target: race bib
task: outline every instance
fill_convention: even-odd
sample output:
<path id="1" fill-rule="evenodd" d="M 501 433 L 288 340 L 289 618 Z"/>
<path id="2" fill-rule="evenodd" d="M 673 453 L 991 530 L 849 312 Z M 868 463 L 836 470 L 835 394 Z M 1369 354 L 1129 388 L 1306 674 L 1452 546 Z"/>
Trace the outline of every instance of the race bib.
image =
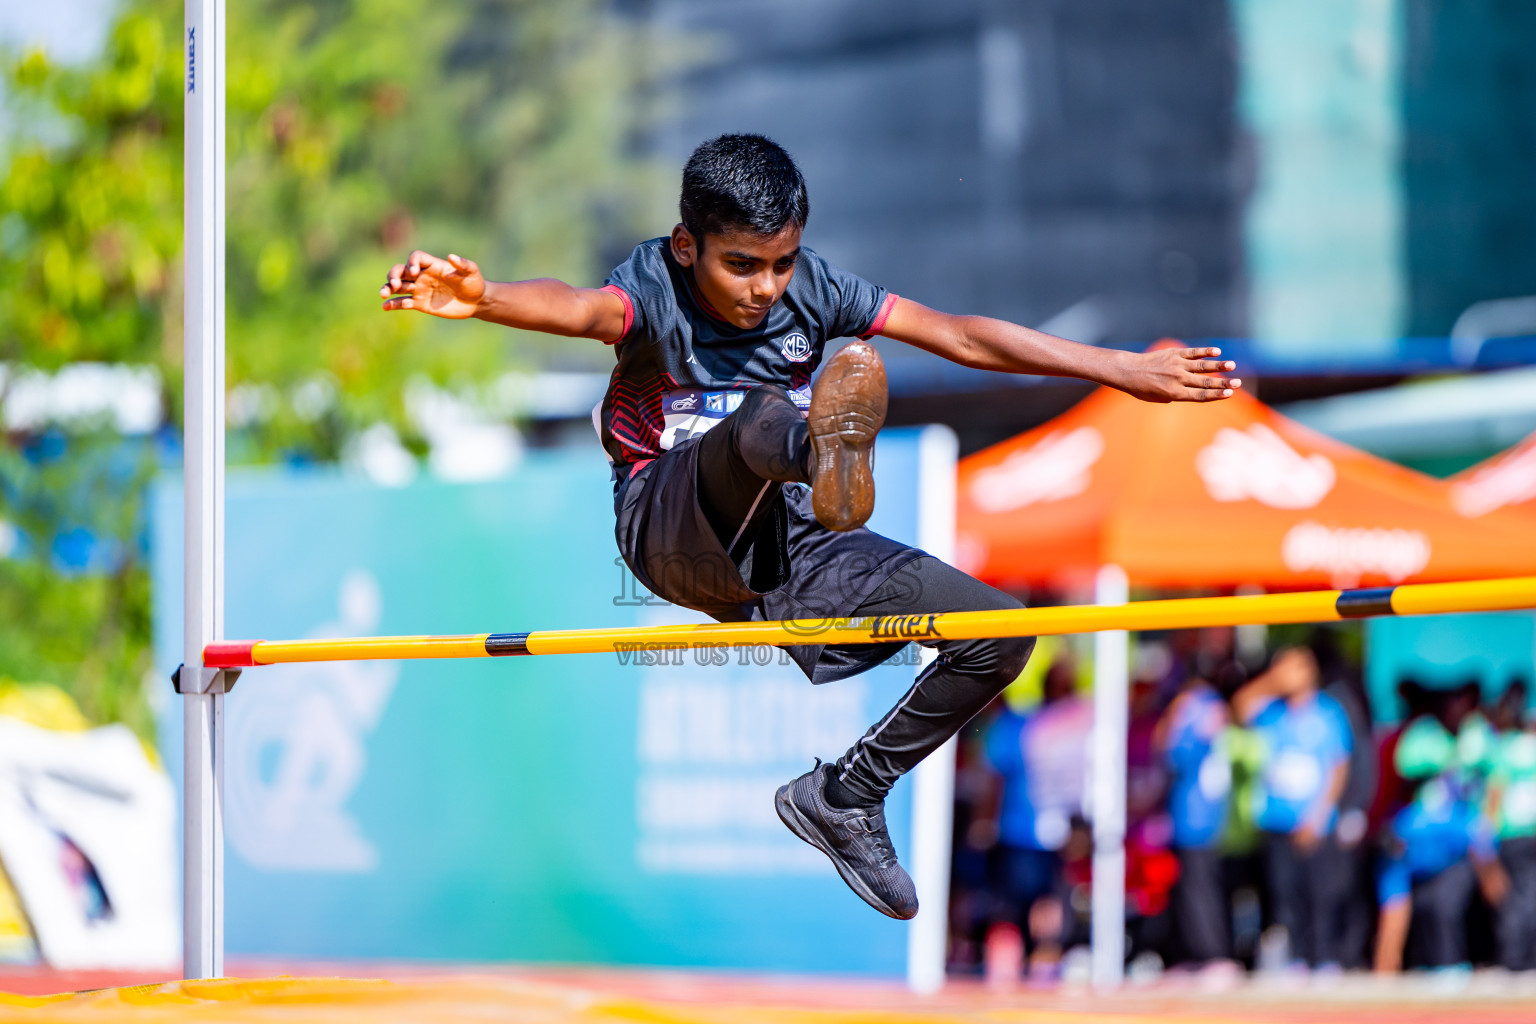
<path id="1" fill-rule="evenodd" d="M 1510 785 L 1505 791 L 1502 801 L 1502 814 L 1507 825 L 1519 829 L 1526 829 L 1536 826 L 1536 780 L 1524 779 Z"/>
<path id="2" fill-rule="evenodd" d="M 1282 753 L 1272 761 L 1266 774 L 1266 781 L 1271 794 L 1280 799 L 1293 802 L 1309 800 L 1320 791 L 1323 781 L 1322 767 L 1317 757 L 1299 751 L 1291 750 Z"/>
<path id="3" fill-rule="evenodd" d="M 1202 761 L 1198 770 L 1197 781 L 1199 791 L 1206 800 L 1214 803 L 1224 798 L 1231 789 L 1232 774 L 1230 763 L 1224 753 L 1219 751 L 1212 751 Z"/>
<path id="4" fill-rule="evenodd" d="M 668 450 L 711 429 L 739 407 L 747 391 L 743 389 L 722 390 L 684 389 L 665 393 L 662 398 L 662 408 L 664 423 L 659 442 L 660 450 Z M 810 384 L 788 391 L 790 398 L 803 413 L 808 410 L 810 399 Z"/>
<path id="5" fill-rule="evenodd" d="M 1041 848 L 1049 850 L 1057 850 L 1064 846 L 1070 836 L 1071 830 L 1070 820 L 1067 814 L 1057 809 L 1045 809 L 1038 814 L 1035 824 L 1035 837 Z"/>

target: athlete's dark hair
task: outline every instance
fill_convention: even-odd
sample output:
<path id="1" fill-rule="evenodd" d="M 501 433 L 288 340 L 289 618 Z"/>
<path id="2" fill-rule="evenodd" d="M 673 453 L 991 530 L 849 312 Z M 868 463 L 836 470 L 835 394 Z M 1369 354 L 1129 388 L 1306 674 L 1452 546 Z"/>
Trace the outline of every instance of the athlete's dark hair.
<path id="1" fill-rule="evenodd" d="M 683 170 L 680 204 L 681 221 L 702 249 L 705 234 L 740 228 L 761 235 L 774 235 L 790 223 L 802 227 L 807 223 L 809 208 L 805 180 L 789 154 L 772 140 L 757 134 L 726 134 L 698 145 Z"/>

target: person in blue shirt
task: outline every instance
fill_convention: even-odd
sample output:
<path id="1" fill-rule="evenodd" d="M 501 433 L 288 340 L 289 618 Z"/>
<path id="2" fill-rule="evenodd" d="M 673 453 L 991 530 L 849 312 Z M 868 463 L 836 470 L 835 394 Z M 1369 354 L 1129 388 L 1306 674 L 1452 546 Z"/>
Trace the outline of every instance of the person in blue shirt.
<path id="1" fill-rule="evenodd" d="M 1238 691 L 1233 700 L 1235 716 L 1258 732 L 1266 754 L 1257 794 L 1256 821 L 1263 835 L 1266 876 L 1274 922 L 1284 928 L 1290 940 L 1291 959 L 1315 968 L 1336 964 L 1337 917 L 1341 906 L 1339 849 L 1333 838 L 1340 798 L 1347 782 L 1352 741 L 1348 717 L 1336 700 L 1320 691 L 1320 674 L 1315 655 L 1306 648 L 1288 648 L 1277 653 L 1269 669 Z"/>
<path id="2" fill-rule="evenodd" d="M 1337 822 L 1332 836 L 1339 848 L 1338 890 L 1340 895 L 1332 950 L 1345 970 L 1369 967 L 1372 935 L 1376 904 L 1373 872 L 1374 850 L 1368 840 L 1369 814 L 1378 786 L 1378 753 L 1361 671 L 1343 652 L 1339 627 L 1314 627 L 1309 645 L 1318 660 L 1323 693 L 1337 702 L 1344 711 L 1351 730 L 1351 749 L 1346 783 L 1340 797 Z"/>
<path id="3" fill-rule="evenodd" d="M 1174 927 L 1188 961 L 1205 964 L 1230 958 L 1229 911 L 1225 897 L 1222 854 L 1218 844 L 1228 812 L 1233 774 L 1225 739 L 1231 724 L 1230 709 L 1220 693 L 1205 678 L 1191 677 L 1160 720 L 1153 740 L 1169 771 L 1168 811 L 1172 823 L 1173 847 L 1180 866 L 1180 877 L 1172 893 L 1171 910 Z"/>
<path id="4" fill-rule="evenodd" d="M 1041 922 L 1060 920 L 1063 908 L 1048 905 L 1061 900 L 1062 850 L 1071 837 L 1074 819 L 1081 819 L 1092 725 L 1092 704 L 1075 693 L 1074 665 L 1067 659 L 1057 659 L 1045 673 L 1041 703 L 1025 715 L 1006 708 L 991 725 L 986 735 L 986 757 L 1002 779 L 998 823 L 996 863 L 999 874 L 999 893 L 1008 913 L 1030 939 L 1032 967 L 1042 967 L 1057 955 L 1060 925 L 1048 929 Z"/>
<path id="5" fill-rule="evenodd" d="M 1491 906 L 1498 907 L 1509 888 L 1496 853 L 1493 827 L 1481 807 L 1482 780 L 1462 756 L 1475 744 L 1460 742 L 1435 718 L 1426 715 L 1412 722 L 1404 731 L 1393 756 L 1399 775 L 1418 786 L 1412 800 L 1393 817 L 1383 837 L 1383 849 L 1378 868 L 1379 913 L 1375 965 L 1377 972 L 1389 973 L 1402 970 L 1411 924 L 1417 919 L 1416 937 L 1417 959 L 1430 967 L 1450 967 L 1468 962 L 1465 919 L 1475 886 L 1480 885 Z"/>

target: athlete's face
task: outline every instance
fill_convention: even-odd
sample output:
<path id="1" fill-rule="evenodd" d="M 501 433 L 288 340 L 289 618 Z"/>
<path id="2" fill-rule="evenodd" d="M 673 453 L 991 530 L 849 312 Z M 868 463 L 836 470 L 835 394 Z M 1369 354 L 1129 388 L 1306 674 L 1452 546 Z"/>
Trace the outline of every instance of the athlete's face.
<path id="1" fill-rule="evenodd" d="M 736 230 L 707 235 L 702 250 L 693 235 L 680 224 L 674 228 L 671 239 L 672 252 L 681 265 L 692 267 L 696 284 L 703 297 L 722 316 L 735 326 L 746 329 L 758 326 L 783 294 L 792 278 L 800 248 L 802 229 L 791 224 L 770 237 Z"/>

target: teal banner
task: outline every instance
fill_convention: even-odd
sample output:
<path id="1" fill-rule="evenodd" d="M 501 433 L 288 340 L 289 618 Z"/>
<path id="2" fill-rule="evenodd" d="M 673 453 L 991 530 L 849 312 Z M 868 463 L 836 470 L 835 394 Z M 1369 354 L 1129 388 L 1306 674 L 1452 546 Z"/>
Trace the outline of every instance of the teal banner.
<path id="1" fill-rule="evenodd" d="M 1404 713 L 1396 688 L 1407 679 L 1432 688 L 1445 689 L 1476 681 L 1481 687 L 1485 700 L 1495 700 L 1513 680 L 1525 680 L 1529 690 L 1536 667 L 1536 614 L 1527 611 L 1381 618 L 1367 622 L 1366 682 L 1376 720 L 1395 723 Z"/>
<path id="2" fill-rule="evenodd" d="M 897 975 L 905 970 L 907 925 L 881 917 L 849 892 L 825 858 L 790 835 L 772 810 L 776 787 L 845 749 L 905 691 L 916 673 L 915 650 L 861 677 L 814 688 L 780 651 L 758 648 L 648 659 L 602 655 L 275 666 L 245 671 L 226 707 L 227 945 L 231 955 L 675 965 Z M 230 639 L 507 631 L 700 621 L 694 613 L 656 602 L 621 567 L 613 537 L 612 493 L 605 465 L 589 451 L 531 453 L 511 476 L 484 485 L 419 482 L 393 489 L 343 475 L 285 472 L 232 473 L 227 485 L 227 629 Z M 182 613 L 182 494 L 178 479 L 157 488 L 153 535 L 157 652 L 163 679 L 179 662 Z M 893 431 L 879 442 L 877 531 L 916 542 L 917 432 Z M 889 801 L 893 837 L 902 856 L 910 854 L 910 791 L 904 781 Z M 179 779 L 182 711 L 172 700 L 162 716 L 162 748 Z"/>

